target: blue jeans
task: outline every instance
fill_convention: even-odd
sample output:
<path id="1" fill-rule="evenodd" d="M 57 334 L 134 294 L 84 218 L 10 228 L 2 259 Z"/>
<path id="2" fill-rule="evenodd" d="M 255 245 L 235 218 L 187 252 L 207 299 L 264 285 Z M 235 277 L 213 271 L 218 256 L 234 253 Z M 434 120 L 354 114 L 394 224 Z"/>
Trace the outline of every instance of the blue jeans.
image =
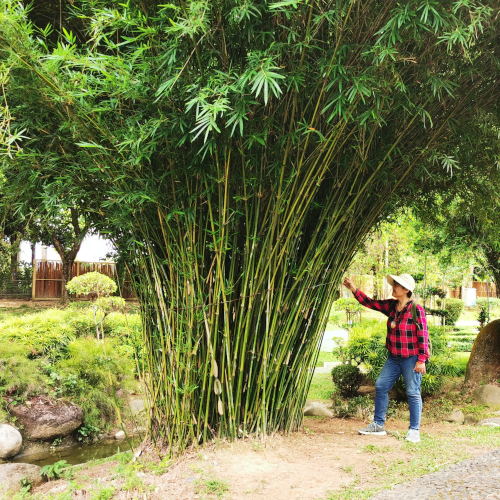
<path id="1" fill-rule="evenodd" d="M 388 406 L 388 394 L 396 382 L 400 375 L 403 375 L 410 413 L 410 429 L 414 429 L 419 430 L 422 407 L 422 400 L 420 390 L 422 375 L 413 371 L 417 360 L 417 355 L 406 358 L 398 357 L 394 356 L 389 353 L 388 358 L 375 384 L 376 391 L 375 398 L 375 409 L 374 422 L 380 425 L 384 425 Z"/>

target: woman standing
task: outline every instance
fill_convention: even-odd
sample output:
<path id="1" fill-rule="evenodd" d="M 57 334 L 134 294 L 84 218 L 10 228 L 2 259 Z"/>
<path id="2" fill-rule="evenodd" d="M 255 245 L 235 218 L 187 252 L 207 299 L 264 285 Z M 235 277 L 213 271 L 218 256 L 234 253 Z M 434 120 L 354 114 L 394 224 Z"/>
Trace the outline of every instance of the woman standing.
<path id="1" fill-rule="evenodd" d="M 345 278 L 344 284 L 361 304 L 369 308 L 383 313 L 388 317 L 387 328 L 386 347 L 388 351 L 388 358 L 376 382 L 375 405 L 374 421 L 365 428 L 358 431 L 360 434 L 373 435 L 387 435 L 384 427 L 388 405 L 388 394 L 401 374 L 404 380 L 410 413 L 410 424 L 406 439 L 415 443 L 420 441 L 420 424 L 422 408 L 422 401 L 420 389 L 422 377 L 426 372 L 425 362 L 429 359 L 428 334 L 425 310 L 419 305 L 413 308 L 412 294 L 415 287 L 415 282 L 412 276 L 406 273 L 400 276 L 388 275 L 386 279 L 391 286 L 394 299 L 382 300 L 374 300 L 370 298 L 363 292 L 355 287 L 351 279 Z"/>

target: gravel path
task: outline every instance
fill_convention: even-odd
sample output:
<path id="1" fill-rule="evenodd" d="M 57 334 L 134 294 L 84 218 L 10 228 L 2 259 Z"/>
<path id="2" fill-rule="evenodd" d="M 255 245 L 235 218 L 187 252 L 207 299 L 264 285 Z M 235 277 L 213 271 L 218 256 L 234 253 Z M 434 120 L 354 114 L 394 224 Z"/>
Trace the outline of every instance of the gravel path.
<path id="1" fill-rule="evenodd" d="M 423 500 L 427 499 L 440 500 L 487 500 L 500 499 L 500 450 L 496 450 L 487 454 L 455 464 L 447 468 L 421 477 L 410 482 L 399 484 L 390 490 L 382 492 L 373 497 L 372 500 Z"/>

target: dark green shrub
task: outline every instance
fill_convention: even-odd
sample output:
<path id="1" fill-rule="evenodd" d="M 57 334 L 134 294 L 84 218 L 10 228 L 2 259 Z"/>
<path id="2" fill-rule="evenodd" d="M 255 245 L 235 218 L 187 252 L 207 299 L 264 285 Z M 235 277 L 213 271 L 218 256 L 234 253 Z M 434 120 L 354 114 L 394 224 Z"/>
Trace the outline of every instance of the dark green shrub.
<path id="1" fill-rule="evenodd" d="M 421 393 L 422 397 L 429 396 L 436 393 L 440 390 L 442 386 L 444 381 L 442 373 L 434 373 L 429 364 L 428 370 L 426 374 L 422 378 L 421 389 Z M 397 383 L 404 385 L 401 380 Z"/>
<path id="2" fill-rule="evenodd" d="M 432 395 L 438 392 L 442 387 L 444 380 L 444 376 L 455 376 L 460 375 L 453 365 L 452 361 L 448 357 L 440 356 L 433 356 L 430 361 L 426 365 L 426 374 L 422 376 L 421 391 L 421 395 L 424 397 Z M 406 394 L 402 376 L 395 384 L 394 388 L 399 399 L 406 400 Z"/>
<path id="3" fill-rule="evenodd" d="M 443 308 L 447 313 L 445 320 L 445 325 L 454 325 L 459 318 L 462 312 L 464 307 L 464 303 L 461 299 L 453 298 L 449 298 L 439 302 L 439 306 Z"/>
<path id="4" fill-rule="evenodd" d="M 446 320 L 449 314 L 447 310 L 441 309 L 432 309 L 428 308 L 425 313 L 429 316 L 433 316 L 440 317 L 441 319 L 441 324 L 444 325 L 446 324 Z"/>
<path id="5" fill-rule="evenodd" d="M 356 417 L 363 419 L 367 418 L 373 411 L 373 402 L 371 397 L 366 395 L 355 396 L 347 399 L 342 398 L 339 394 L 334 394 L 333 399 L 332 410 L 335 416 L 342 418 Z"/>
<path id="6" fill-rule="evenodd" d="M 480 324 L 480 328 L 483 328 L 490 320 L 490 314 L 487 305 L 481 304 L 479 306 L 480 310 L 477 319 L 478 320 Z"/>
<path id="7" fill-rule="evenodd" d="M 331 372 L 333 382 L 337 387 L 341 395 L 346 397 L 355 395 L 361 384 L 363 376 L 358 367 L 350 364 L 342 364 L 333 368 Z"/>
<path id="8" fill-rule="evenodd" d="M 353 327 L 349 332 L 349 340 L 343 345 L 341 345 L 332 352 L 344 363 L 360 365 L 362 362 L 369 374 L 374 372 L 379 373 L 384 363 L 387 356 L 387 351 L 385 347 L 385 343 L 386 329 L 384 324 L 376 320 L 367 320 Z"/>
<path id="9" fill-rule="evenodd" d="M 423 299 L 425 299 L 436 296 L 440 298 L 445 298 L 447 291 L 439 287 L 432 286 L 428 286 L 418 285 L 414 291 Z"/>

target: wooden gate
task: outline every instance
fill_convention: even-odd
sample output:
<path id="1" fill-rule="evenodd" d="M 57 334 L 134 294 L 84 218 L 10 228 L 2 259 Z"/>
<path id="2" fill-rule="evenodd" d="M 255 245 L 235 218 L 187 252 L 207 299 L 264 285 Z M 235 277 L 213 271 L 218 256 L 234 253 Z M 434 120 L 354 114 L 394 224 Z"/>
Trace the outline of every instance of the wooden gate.
<path id="1" fill-rule="evenodd" d="M 35 260 L 33 266 L 33 273 L 32 296 L 32 300 L 56 300 L 62 298 L 62 263 L 59 261 Z M 72 267 L 71 273 L 71 277 L 79 276 L 88 272 L 96 271 L 108 276 L 116 281 L 116 268 L 115 263 L 105 262 L 75 262 Z M 130 288 L 130 283 L 126 281 L 119 295 L 125 298 L 133 298 L 134 296 Z"/>

